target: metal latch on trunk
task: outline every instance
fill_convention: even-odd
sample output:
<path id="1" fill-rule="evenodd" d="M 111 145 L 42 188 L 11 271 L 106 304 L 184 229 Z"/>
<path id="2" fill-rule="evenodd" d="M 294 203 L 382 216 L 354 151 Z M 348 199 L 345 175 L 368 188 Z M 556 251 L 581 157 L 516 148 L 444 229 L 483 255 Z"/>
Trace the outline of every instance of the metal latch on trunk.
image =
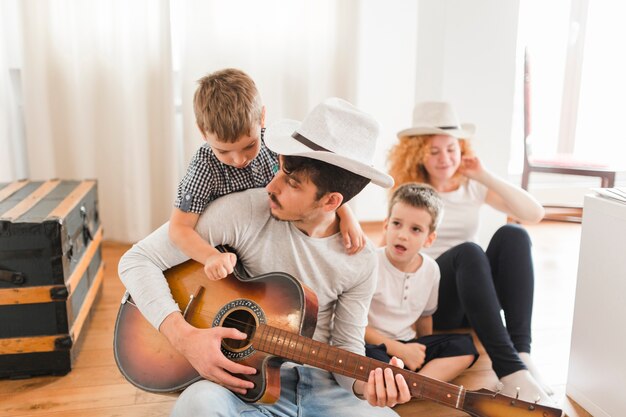
<path id="1" fill-rule="evenodd" d="M 26 282 L 26 278 L 24 274 L 20 272 L 13 271 L 7 270 L 0 270 L 0 282 L 7 282 L 14 285 L 22 285 Z"/>

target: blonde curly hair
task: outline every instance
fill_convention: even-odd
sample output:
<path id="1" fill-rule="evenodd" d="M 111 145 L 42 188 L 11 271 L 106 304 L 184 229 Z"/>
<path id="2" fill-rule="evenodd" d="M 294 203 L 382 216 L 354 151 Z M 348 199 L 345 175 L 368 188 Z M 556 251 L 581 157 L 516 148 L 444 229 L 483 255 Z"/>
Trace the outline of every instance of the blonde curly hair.
<path id="1" fill-rule="evenodd" d="M 406 136 L 400 137 L 399 142 L 391 148 L 387 160 L 389 168 L 388 172 L 393 178 L 395 182 L 392 191 L 401 185 L 408 182 L 414 182 L 430 184 L 429 175 L 424 166 L 424 162 L 430 151 L 430 139 L 435 135 L 420 135 L 418 136 Z M 459 138 L 459 144 L 461 152 L 461 156 L 473 156 L 474 154 L 470 144 L 468 140 Z M 453 181 L 457 181 L 459 185 L 468 180 L 457 171 L 453 177 Z"/>

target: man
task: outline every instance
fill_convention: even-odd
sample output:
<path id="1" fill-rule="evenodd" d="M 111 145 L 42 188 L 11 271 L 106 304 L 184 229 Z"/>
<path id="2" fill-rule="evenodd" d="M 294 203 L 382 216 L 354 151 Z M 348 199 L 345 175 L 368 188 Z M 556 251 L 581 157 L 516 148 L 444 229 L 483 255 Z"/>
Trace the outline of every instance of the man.
<path id="1" fill-rule="evenodd" d="M 389 188 L 393 182 L 391 178 L 371 166 L 378 130 L 377 121 L 341 99 L 331 98 L 316 106 L 302 123 L 286 121 L 266 130 L 265 139 L 268 147 L 280 155 L 280 169 L 265 190 L 255 189 L 222 197 L 211 204 L 200 218 L 195 230 L 213 245 L 226 244 L 235 248 L 250 276 L 279 270 L 295 277 L 317 293 L 319 309 L 314 339 L 359 354 L 364 354 L 364 334 L 370 300 L 375 288 L 376 257 L 371 243 L 357 255 L 347 255 L 339 231 L 338 208 L 363 189 L 370 182 Z M 391 406 L 411 399 L 405 380 L 388 369 L 373 371 L 367 383 L 314 368 L 287 363 L 281 368 L 281 396 L 277 403 L 269 405 L 243 403 L 234 393 L 245 393 L 253 384 L 231 374 L 254 374 L 256 369 L 228 360 L 219 350 L 223 338 L 244 339 L 246 335 L 235 329 L 218 327 L 207 329 L 196 329 L 185 321 L 171 296 L 162 271 L 188 259 L 168 240 L 166 224 L 133 247 L 120 261 L 119 270 L 121 278 L 142 312 L 189 361 L 205 380 L 194 383 L 181 394 L 172 412 L 172 416 L 213 415 L 303 416 L 312 415 L 354 416 L 371 415 L 396 415 L 391 409 L 370 406 Z M 402 367 L 402 362 L 394 358 L 391 364 Z"/>

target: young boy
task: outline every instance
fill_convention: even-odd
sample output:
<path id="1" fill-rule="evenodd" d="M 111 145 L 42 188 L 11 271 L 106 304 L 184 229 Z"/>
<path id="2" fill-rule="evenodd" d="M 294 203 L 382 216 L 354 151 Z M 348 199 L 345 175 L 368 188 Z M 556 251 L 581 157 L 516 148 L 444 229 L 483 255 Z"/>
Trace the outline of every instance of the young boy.
<path id="1" fill-rule="evenodd" d="M 432 335 L 432 314 L 436 311 L 440 273 L 437 263 L 432 258 L 420 253 L 422 248 L 430 246 L 436 238 L 436 229 L 443 207 L 442 201 L 432 187 L 422 184 L 408 183 L 399 187 L 393 194 L 389 203 L 388 216 L 384 223 L 386 245 L 378 249 L 379 260 L 377 288 L 371 302 L 365 336 L 367 356 L 387 362 L 391 356 L 396 356 L 403 360 L 406 368 L 432 378 L 444 381 L 450 381 L 475 362 L 478 356 L 470 334 L 450 334 Z"/>
<path id="2" fill-rule="evenodd" d="M 189 257 L 203 264 L 206 275 L 215 280 L 223 278 L 233 271 L 237 257 L 231 253 L 221 253 L 199 236 L 194 229 L 200 215 L 211 201 L 224 195 L 252 188 L 265 187 L 272 179 L 278 168 L 278 156 L 266 147 L 263 139 L 265 110 L 254 82 L 246 73 L 237 69 L 224 69 L 200 78 L 194 97 L 194 109 L 197 125 L 206 143 L 196 152 L 179 186 L 174 208 L 170 218 L 169 235 L 173 243 Z M 344 206 L 339 212 L 341 231 L 346 249 L 351 254 L 359 251 L 365 246 L 365 239 L 361 229 L 348 207 Z"/>

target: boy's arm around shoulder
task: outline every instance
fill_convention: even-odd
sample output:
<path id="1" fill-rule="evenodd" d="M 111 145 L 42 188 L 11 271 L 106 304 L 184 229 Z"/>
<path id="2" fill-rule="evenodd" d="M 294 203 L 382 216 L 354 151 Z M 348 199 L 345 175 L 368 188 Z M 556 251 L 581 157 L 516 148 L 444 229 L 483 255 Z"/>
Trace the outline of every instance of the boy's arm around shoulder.
<path id="1" fill-rule="evenodd" d="M 210 244 L 207 240 L 202 238 L 195 229 L 200 215 L 192 212 L 185 212 L 175 207 L 171 214 L 169 230 L 169 237 L 180 250 L 189 257 L 204 265 L 204 270 L 206 274 L 210 279 L 215 280 L 223 278 L 233 271 L 236 261 L 236 255 L 229 253 L 221 253 Z"/>
<path id="2" fill-rule="evenodd" d="M 338 208 L 337 213 L 340 220 L 340 230 L 344 246 L 347 252 L 352 255 L 358 253 L 365 247 L 367 239 L 365 234 L 362 229 L 358 220 L 352 211 L 348 204 L 344 204 Z"/>
<path id="3" fill-rule="evenodd" d="M 169 238 L 169 223 L 165 223 L 145 238 L 138 242 L 127 252 L 123 255 L 118 266 L 119 277 L 133 298 L 140 310 L 153 326 L 158 329 L 164 319 L 174 311 L 180 311 L 173 299 L 163 272 L 164 271 L 189 259 Z M 220 204 L 216 200 L 203 214 L 198 221 L 197 228 L 197 233 L 201 239 L 206 236 L 206 241 L 217 244 L 234 244 L 225 236 L 225 232 L 231 232 L 238 227 L 236 223 L 225 221 L 225 216 L 235 216 L 231 213 L 238 207 L 245 212 L 250 212 L 250 198 L 242 193 L 231 198 L 224 197 L 223 201 L 232 200 L 232 204 Z M 220 238 L 211 240 L 211 231 L 216 233 Z"/>
<path id="4" fill-rule="evenodd" d="M 172 242 L 184 253 L 191 258 L 203 264 L 209 256 L 213 255 L 217 250 L 213 247 L 195 231 L 195 227 L 201 214 L 190 212 L 186 212 L 178 208 L 174 208 L 171 213 L 169 225 L 169 236 Z"/>

